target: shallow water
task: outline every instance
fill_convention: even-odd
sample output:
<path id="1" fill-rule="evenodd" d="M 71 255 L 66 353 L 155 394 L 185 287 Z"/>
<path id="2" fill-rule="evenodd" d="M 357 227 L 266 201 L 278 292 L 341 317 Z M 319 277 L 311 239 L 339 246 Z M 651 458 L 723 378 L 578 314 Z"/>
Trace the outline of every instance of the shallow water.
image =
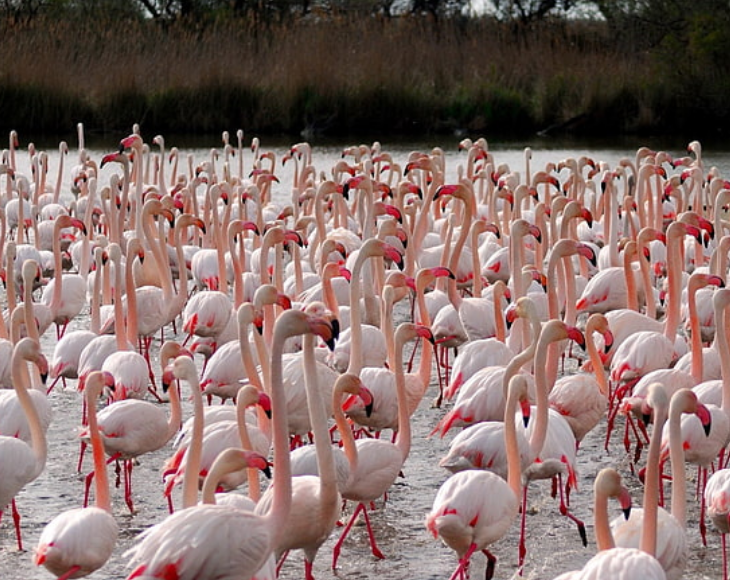
<path id="1" fill-rule="evenodd" d="M 371 555 L 364 526 L 354 528 L 344 546 L 337 571 L 330 570 L 332 551 L 338 529 L 322 548 L 315 563 L 314 574 L 319 579 L 336 578 L 397 580 L 403 578 L 444 579 L 450 576 L 456 564 L 455 554 L 427 532 L 423 523 L 438 488 L 449 474 L 437 466 L 454 434 L 450 433 L 443 439 L 427 436 L 449 407 L 434 408 L 430 405 L 437 392 L 434 375 L 430 389 L 413 418 L 413 444 L 403 475 L 390 490 L 386 504 L 379 502 L 371 518 L 379 545 L 386 558 L 378 561 Z M 0 524 L 0 579 L 43 579 L 52 577 L 44 568 L 38 569 L 32 564 L 32 550 L 45 524 L 61 511 L 82 505 L 83 477 L 76 473 L 78 446 L 76 435 L 80 417 L 80 396 L 72 380 L 66 390 L 58 386 L 51 395 L 55 418 L 48 432 L 49 460 L 44 473 L 17 496 L 26 551 L 17 551 L 12 523 L 8 513 Z M 629 457 L 622 449 L 620 428 L 616 430 L 608 453 L 603 450 L 606 424 L 602 424 L 584 440 L 579 453 L 579 490 L 571 495 L 571 510 L 586 523 L 589 543 L 587 549 L 582 546 L 574 525 L 558 513 L 558 501 L 550 496 L 550 485 L 545 482 L 530 485 L 525 577 L 547 579 L 581 566 L 595 553 L 592 525 L 592 482 L 599 469 L 608 466 L 619 467 L 631 489 L 635 506 L 641 503 L 641 484 L 629 473 Z M 168 447 L 141 458 L 134 469 L 134 498 L 137 514 L 129 515 L 121 489 L 113 489 L 114 513 L 120 525 L 119 542 L 110 561 L 89 579 L 123 579 L 129 571 L 123 554 L 140 532 L 167 516 L 159 468 L 171 452 Z M 685 577 L 715 579 L 721 576 L 720 539 L 714 531 L 708 531 L 708 548 L 702 546 L 698 530 L 698 505 L 694 495 L 695 472 L 691 468 L 688 474 L 688 527 L 690 554 Z M 508 578 L 516 573 L 519 527 L 516 521 L 507 536 L 491 547 L 498 560 L 495 578 Z M 283 568 L 281 578 L 301 578 L 303 573 L 302 553 L 292 553 Z M 557 160 L 576 154 L 575 150 L 537 150 L 533 167 L 539 167 L 546 160 Z M 612 163 L 634 151 L 601 149 L 594 156 Z M 521 148 L 494 152 L 495 156 L 514 164 L 522 163 Z M 341 150 L 333 146 L 314 159 L 324 168 L 329 167 Z M 482 578 L 486 560 L 479 554 L 473 558 L 472 578 Z M 50 357 L 55 345 L 52 329 L 42 339 L 44 352 Z M 448 158 L 453 176 L 459 159 L 454 143 Z M 285 200 L 288 191 L 286 173 L 284 169 L 279 194 Z M 711 162 L 725 167 L 727 157 L 723 154 L 715 154 Z M 87 320 L 81 316 L 69 328 L 84 328 Z M 405 319 L 405 304 L 397 308 L 396 321 Z M 610 507 L 612 515 L 621 513 L 613 503 Z M 196 159 L 205 154 L 203 150 L 195 150 Z M 405 147 L 399 154 L 404 158 L 408 151 Z"/>

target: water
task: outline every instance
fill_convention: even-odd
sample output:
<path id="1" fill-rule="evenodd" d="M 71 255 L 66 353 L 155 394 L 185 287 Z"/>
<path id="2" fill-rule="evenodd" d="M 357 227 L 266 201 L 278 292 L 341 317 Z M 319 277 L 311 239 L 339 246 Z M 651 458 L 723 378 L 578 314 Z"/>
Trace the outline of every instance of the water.
<path id="1" fill-rule="evenodd" d="M 437 392 L 434 373 L 431 387 L 413 418 L 413 445 L 402 475 L 390 491 L 385 506 L 379 501 L 371 519 L 379 545 L 387 559 L 377 560 L 371 556 L 364 526 L 354 528 L 344 546 L 336 573 L 330 569 L 333 545 L 339 533 L 337 529 L 320 551 L 313 572 L 318 579 L 336 578 L 397 580 L 403 578 L 448 579 L 456 564 L 455 554 L 429 535 L 423 523 L 437 490 L 448 474 L 437 465 L 445 453 L 453 433 L 442 439 L 427 436 L 448 409 L 430 406 Z M 76 435 L 80 417 L 80 396 L 71 380 L 65 390 L 59 387 L 50 394 L 55 416 L 48 433 L 48 461 L 44 473 L 17 496 L 26 551 L 17 551 L 11 518 L 7 514 L 0 525 L 0 579 L 42 579 L 52 577 L 46 570 L 32 565 L 32 550 L 45 524 L 61 511 L 82 505 L 84 478 L 75 472 L 78 449 Z M 592 531 L 592 482 L 601 467 L 616 466 L 624 475 L 637 506 L 641 502 L 641 486 L 629 471 L 629 458 L 622 450 L 618 429 L 607 453 L 603 448 L 605 425 L 601 425 L 583 441 L 579 454 L 579 490 L 571 495 L 571 510 L 587 523 L 589 546 L 583 549 L 574 525 L 558 514 L 558 501 L 550 496 L 550 485 L 545 482 L 530 485 L 525 577 L 549 579 L 565 571 L 579 568 L 596 552 Z M 119 542 L 108 564 L 88 578 L 121 579 L 128 573 L 123 554 L 140 532 L 167 516 L 159 468 L 170 453 L 170 448 L 141 457 L 134 469 L 134 498 L 137 514 L 129 515 L 121 489 L 112 488 L 113 509 L 120 526 Z M 698 530 L 698 506 L 694 496 L 695 472 L 689 469 L 688 528 L 690 555 L 685 576 L 689 578 L 719 578 L 721 573 L 720 540 L 715 531 L 708 532 L 708 548 L 702 546 Z M 533 172 L 548 163 L 585 154 L 614 166 L 622 157 L 633 157 L 638 144 L 632 143 L 618 147 L 573 145 L 558 147 L 543 141 L 531 143 Z M 517 521 L 506 536 L 491 549 L 498 558 L 495 578 L 509 578 L 516 572 L 518 527 Z M 523 144 L 490 144 L 496 160 L 523 171 L 524 161 Z M 341 157 L 342 143 L 315 147 L 313 163 L 320 170 L 327 170 Z M 440 144 L 446 153 L 448 183 L 456 178 L 458 165 L 466 159 L 455 141 Z M 274 191 L 276 199 L 286 202 L 291 192 L 292 164 L 276 165 L 280 182 Z M 726 150 L 704 150 L 705 166 L 716 165 L 724 176 L 730 172 L 730 156 Z M 435 143 L 387 145 L 383 145 L 403 166 L 410 150 L 429 151 Z M 280 575 L 284 579 L 303 577 L 302 555 L 291 553 Z M 183 150 L 199 161 L 209 158 L 210 147 L 220 147 L 219 141 L 211 139 L 209 145 Z M 50 357 L 56 340 L 51 329 L 42 338 L 43 351 Z M 660 143 L 648 143 L 656 149 L 665 149 L 675 156 L 685 155 L 681 142 L 672 148 Z M 483 575 L 485 559 L 479 554 L 473 558 L 473 578 Z M 114 144 L 88 150 L 98 163 L 103 153 L 113 150 Z M 49 145 L 51 172 L 58 168 L 58 153 Z M 103 184 L 117 168 L 113 163 L 99 173 Z M 89 324 L 86 312 L 68 328 L 84 328 Z M 397 323 L 407 317 L 406 305 L 398 305 L 395 318 Z M 20 167 L 29 175 L 26 153 L 19 152 Z M 286 144 L 272 147 L 280 161 Z M 66 168 L 75 162 L 75 153 L 72 149 Z M 615 504 L 610 505 L 611 514 L 620 514 Z M 160 343 L 152 346 L 155 357 Z M 186 402 L 186 417 L 191 412 Z"/>

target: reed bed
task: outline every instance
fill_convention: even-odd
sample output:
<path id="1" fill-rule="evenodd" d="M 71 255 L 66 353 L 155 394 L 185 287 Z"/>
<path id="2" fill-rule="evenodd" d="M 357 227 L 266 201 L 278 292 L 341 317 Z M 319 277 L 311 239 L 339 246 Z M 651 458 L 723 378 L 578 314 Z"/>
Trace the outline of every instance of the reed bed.
<path id="1" fill-rule="evenodd" d="M 0 53 L 0 126 L 44 133 L 66 131 L 82 120 L 90 131 L 117 131 L 139 121 L 150 131 L 205 133 L 233 126 L 263 134 L 348 135 L 357 134 L 422 135 L 464 131 L 519 135 L 541 130 L 568 130 L 583 134 L 661 132 L 670 121 L 675 132 L 682 124 L 682 105 L 669 77 L 657 76 L 657 62 L 650 53 L 633 51 L 613 39 L 601 22 L 551 23 L 523 31 L 486 19 L 449 20 L 312 17 L 288 23 L 257 25 L 238 20 L 160 25 L 150 21 L 42 21 L 2 26 L 3 49 Z"/>

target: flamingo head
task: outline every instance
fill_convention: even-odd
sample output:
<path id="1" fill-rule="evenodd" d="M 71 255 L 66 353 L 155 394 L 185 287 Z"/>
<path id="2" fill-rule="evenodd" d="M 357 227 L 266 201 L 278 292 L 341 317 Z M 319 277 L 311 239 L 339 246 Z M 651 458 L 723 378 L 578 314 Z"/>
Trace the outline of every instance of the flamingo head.
<path id="1" fill-rule="evenodd" d="M 695 410 L 695 415 L 699 418 L 706 436 L 709 436 L 711 431 L 711 425 L 712 421 L 711 414 L 708 408 L 703 404 L 698 402 L 696 412 Z"/>
<path id="2" fill-rule="evenodd" d="M 582 348 L 585 352 L 585 337 L 582 331 L 576 327 L 572 326 L 567 326 L 566 329 L 568 336 L 568 338 L 572 340 Z"/>
<path id="3" fill-rule="evenodd" d="M 527 428 L 529 424 L 531 410 L 531 406 L 528 398 L 524 398 L 520 400 L 520 404 L 523 422 L 524 428 Z"/>
<path id="4" fill-rule="evenodd" d="M 391 245 L 387 244 L 383 244 L 384 252 L 384 257 L 394 262 L 399 269 L 402 270 L 404 269 L 404 261 L 403 257 L 399 251 Z"/>
<path id="5" fill-rule="evenodd" d="M 272 410 L 272 405 L 271 398 L 265 392 L 261 391 L 258 397 L 257 403 L 261 408 L 269 419 L 271 418 Z"/>

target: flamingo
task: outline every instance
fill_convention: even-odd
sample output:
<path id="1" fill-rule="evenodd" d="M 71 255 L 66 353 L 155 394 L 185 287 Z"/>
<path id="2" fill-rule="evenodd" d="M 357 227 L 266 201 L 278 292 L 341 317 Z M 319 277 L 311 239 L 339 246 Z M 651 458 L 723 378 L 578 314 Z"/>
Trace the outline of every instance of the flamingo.
<path id="1" fill-rule="evenodd" d="M 631 578 L 651 580 L 666 580 L 666 575 L 660 563 L 648 552 L 634 548 L 626 548 L 616 547 L 610 528 L 607 503 L 610 496 L 618 499 L 624 514 L 624 518 L 628 519 L 631 512 L 631 498 L 621 481 L 621 477 L 614 468 L 604 468 L 598 474 L 594 483 L 594 509 L 595 531 L 598 553 L 587 562 L 581 570 L 569 572 L 560 575 L 554 580 L 585 580 L 609 577 L 624 580 Z"/>
<path id="2" fill-rule="evenodd" d="M 497 559 L 489 552 L 488 547 L 503 537 L 514 521 L 518 513 L 521 482 L 520 462 L 514 418 L 518 401 L 528 402 L 528 384 L 524 375 L 516 375 L 510 379 L 504 417 L 504 441 L 508 464 L 508 481 L 491 472 L 472 470 L 461 471 L 448 478 L 439 489 L 425 523 L 428 530 L 457 552 L 459 562 L 450 579 L 467 578 L 469 562 L 473 553 L 480 550 L 487 556 L 488 562 L 485 578 L 491 580 Z"/>
<path id="3" fill-rule="evenodd" d="M 398 430 L 394 443 L 380 439 L 358 439 L 355 453 L 351 454 L 350 477 L 346 486 L 341 492 L 344 499 L 358 502 L 333 549 L 332 568 L 336 568 L 343 543 L 359 514 L 362 513 L 367 527 L 373 555 L 379 558 L 385 557 L 377 546 L 369 521 L 366 504 L 380 498 L 392 485 L 399 474 L 410 452 L 411 440 L 410 416 L 407 407 L 405 381 L 403 366 L 403 348 L 406 341 L 421 337 L 433 341 L 433 335 L 428 328 L 410 323 L 401 323 L 396 330 L 394 371 L 398 405 Z M 353 436 L 349 429 L 339 433 L 344 440 Z"/>
<path id="4" fill-rule="evenodd" d="M 38 413 L 28 392 L 28 376 L 25 370 L 26 361 L 34 363 L 43 375 L 47 372 L 47 362 L 38 343 L 28 336 L 19 341 L 14 347 L 12 361 L 13 384 L 23 411 L 27 418 L 31 439 L 31 444 L 11 436 L 0 436 L 0 470 L 3 474 L 0 484 L 0 517 L 8 505 L 12 502 L 12 510 L 19 551 L 23 549 L 20 525 L 20 515 L 15 505 L 15 496 L 29 483 L 35 480 L 41 473 L 45 467 L 47 455 L 46 437 Z"/>
<path id="5" fill-rule="evenodd" d="M 57 339 L 62 337 L 69 322 L 79 314 L 85 305 L 86 301 L 86 279 L 79 274 L 63 274 L 60 243 L 62 228 L 74 227 L 82 231 L 85 236 L 87 232 L 84 222 L 76 218 L 66 215 L 61 215 L 55 220 L 54 227 L 53 249 L 54 259 L 54 277 L 45 287 L 41 296 L 41 303 L 46 305 L 52 310 L 53 320 L 57 326 Z"/>
<path id="6" fill-rule="evenodd" d="M 141 242 L 138 238 L 133 238 L 128 241 L 128 253 L 129 259 L 125 268 L 127 311 L 127 315 L 120 327 L 115 327 L 115 333 L 120 337 L 117 343 L 118 350 L 108 355 L 103 362 L 100 370 L 110 373 L 114 378 L 115 386 L 113 400 L 123 400 L 129 398 L 142 399 L 148 391 L 153 392 L 149 383 L 151 372 L 146 358 L 135 350 L 126 349 L 127 343 L 121 338 L 125 335 L 128 342 L 134 342 L 137 338 L 137 300 L 138 296 L 135 288 L 132 273 L 133 269 L 132 256 L 139 256 L 143 254 Z M 119 319 L 116 312 L 122 310 L 122 300 L 115 300 L 115 321 Z M 121 273 L 121 264 L 119 260 L 119 253 L 115 253 L 115 272 Z"/>
<path id="7" fill-rule="evenodd" d="M 611 380 L 619 384 L 617 396 L 618 400 L 643 375 L 653 370 L 669 367 L 678 358 L 675 348 L 675 342 L 680 315 L 681 271 L 677 258 L 669 262 L 668 274 L 669 292 L 666 317 L 663 323 L 663 330 L 659 332 L 645 330 L 631 335 L 618 346 L 611 360 Z M 682 235 L 691 234 L 700 239 L 700 229 L 681 222 L 674 222 L 667 228 L 667 238 L 668 256 L 679 256 L 678 250 Z"/>
<path id="8" fill-rule="evenodd" d="M 127 579 L 176 577 L 181 579 L 206 578 L 249 580 L 262 566 L 273 551 L 283 533 L 291 505 L 291 483 L 285 397 L 281 363 L 284 341 L 291 336 L 312 331 L 327 340 L 333 339 L 332 327 L 324 320 L 312 317 L 301 311 L 289 310 L 278 317 L 274 329 L 272 349 L 271 386 L 275 468 L 273 486 L 275 496 L 270 510 L 262 515 L 225 506 L 209 505 L 195 506 L 196 478 L 186 478 L 187 489 L 192 488 L 193 501 L 187 500 L 183 508 L 143 533 L 139 540 L 125 555 L 133 569 Z M 172 365 L 176 377 L 190 381 L 192 391 L 199 389 L 197 371 L 192 360 L 179 356 Z M 202 419 L 202 404 L 199 409 Z"/>
<path id="9" fill-rule="evenodd" d="M 698 403 L 696 395 L 688 389 L 681 389 L 673 395 L 670 402 L 661 383 L 654 383 L 647 396 L 646 403 L 647 409 L 652 409 L 654 416 L 654 430 L 649 449 L 645 476 L 644 507 L 633 511 L 628 521 L 614 520 L 612 527 L 617 546 L 632 548 L 638 547 L 655 556 L 666 572 L 668 578 L 678 578 L 682 576 L 688 555 L 686 532 L 686 512 L 684 454 L 681 441 L 680 422 L 682 413 L 692 413 L 700 417 L 705 428 L 709 430 L 710 416 L 706 407 Z M 659 507 L 658 493 L 660 484 L 659 467 L 662 433 L 666 428 L 670 432 L 672 451 L 672 498 L 671 513 Z"/>
<path id="10" fill-rule="evenodd" d="M 292 503 L 286 528 L 275 548 L 276 559 L 283 565 L 281 557 L 293 549 L 303 549 L 305 557 L 305 580 L 313 580 L 312 568 L 316 555 L 333 530 L 340 514 L 341 498 L 338 488 L 334 459 L 327 423 L 328 414 L 322 399 L 322 390 L 314 352 L 314 336 L 306 333 L 303 337 L 302 361 L 304 368 L 307 405 L 313 432 L 317 463 L 318 476 L 304 475 L 292 478 Z M 255 512 L 262 514 L 270 510 L 275 498 L 275 489 L 269 488 L 259 501 Z M 312 312 L 319 307 L 316 302 L 307 308 L 307 312 Z"/>
<path id="11" fill-rule="evenodd" d="M 201 504 L 223 505 L 249 511 L 254 511 L 256 504 L 252 497 L 237 494 L 223 493 L 216 493 L 220 483 L 229 474 L 243 471 L 260 471 L 270 478 L 270 471 L 268 463 L 265 457 L 252 451 L 233 447 L 229 447 L 221 452 L 216 458 L 205 478 L 201 494 Z M 273 552 L 262 566 L 250 580 L 275 580 L 277 576 L 276 567 L 276 562 Z"/>
<path id="12" fill-rule="evenodd" d="M 594 313 L 589 318 L 585 327 L 586 345 L 589 356 L 593 366 L 595 376 L 585 373 L 566 375 L 558 379 L 550 391 L 548 398 L 550 406 L 564 416 L 571 428 L 578 444 L 582 441 L 586 434 L 593 429 L 604 415 L 607 408 L 609 389 L 602 363 L 593 338 L 594 331 L 603 335 L 605 345 L 610 346 L 612 339 L 607 319 L 601 313 Z"/>
<path id="13" fill-rule="evenodd" d="M 533 301 L 528 297 L 522 297 L 506 313 L 507 322 L 511 324 L 517 318 L 527 318 L 530 322 L 533 334 L 532 339 L 521 353 L 514 355 L 507 366 L 496 365 L 483 368 L 470 377 L 459 390 L 458 395 L 451 410 L 446 414 L 432 431 L 431 435 L 439 432 L 442 437 L 453 427 L 465 426 L 482 421 L 500 420 L 504 412 L 505 396 L 503 384 L 509 381 L 512 375 L 533 359 L 542 328 Z M 528 380 L 532 381 L 532 375 L 528 375 Z"/>
<path id="14" fill-rule="evenodd" d="M 61 513 L 45 526 L 35 549 L 34 562 L 38 566 L 42 565 L 58 577 L 65 579 L 86 576 L 103 566 L 111 555 L 117 541 L 118 527 L 112 513 L 103 443 L 98 429 L 96 411 L 96 401 L 103 387 L 114 386 L 105 374 L 97 370 L 88 376 L 85 393 L 88 413 L 88 428 L 93 452 L 96 477 L 96 491 L 95 506 L 72 509 Z"/>
<path id="15" fill-rule="evenodd" d="M 170 392 L 170 414 L 168 418 L 164 410 L 157 404 L 137 399 L 125 399 L 110 404 L 98 414 L 98 424 L 105 450 L 110 457 L 109 461 L 120 459 L 123 463 L 125 501 L 131 513 L 135 513 L 132 494 L 132 472 L 134 460 L 143 455 L 161 448 L 168 443 L 180 428 L 182 413 L 177 389 L 173 388 Z M 166 342 L 165 352 L 161 353 L 163 360 L 181 353 L 182 346 L 174 342 Z M 82 439 L 88 439 L 90 434 L 87 427 L 80 435 Z M 93 476 L 92 471 L 87 478 L 87 492 Z"/>
<path id="16" fill-rule="evenodd" d="M 267 454 L 270 447 L 270 439 L 263 429 L 247 423 L 245 415 L 247 408 L 256 404 L 270 411 L 270 401 L 268 395 L 258 390 L 255 386 L 249 384 L 241 387 L 236 398 L 235 413 L 233 419 L 224 419 L 210 423 L 206 422 L 203 438 L 198 471 L 202 482 L 218 455 L 226 448 L 242 446 L 246 449 L 252 450 L 260 454 Z M 171 503 L 171 490 L 175 484 L 183 480 L 187 471 L 190 454 L 190 436 L 181 440 L 172 458 L 168 460 L 162 470 L 166 481 L 164 494 Z M 232 490 L 240 486 L 247 474 L 243 471 L 229 473 L 218 482 L 219 489 L 226 491 Z M 249 494 L 257 499 L 260 494 L 250 489 Z M 163 382 L 169 380 L 164 373 Z"/>

